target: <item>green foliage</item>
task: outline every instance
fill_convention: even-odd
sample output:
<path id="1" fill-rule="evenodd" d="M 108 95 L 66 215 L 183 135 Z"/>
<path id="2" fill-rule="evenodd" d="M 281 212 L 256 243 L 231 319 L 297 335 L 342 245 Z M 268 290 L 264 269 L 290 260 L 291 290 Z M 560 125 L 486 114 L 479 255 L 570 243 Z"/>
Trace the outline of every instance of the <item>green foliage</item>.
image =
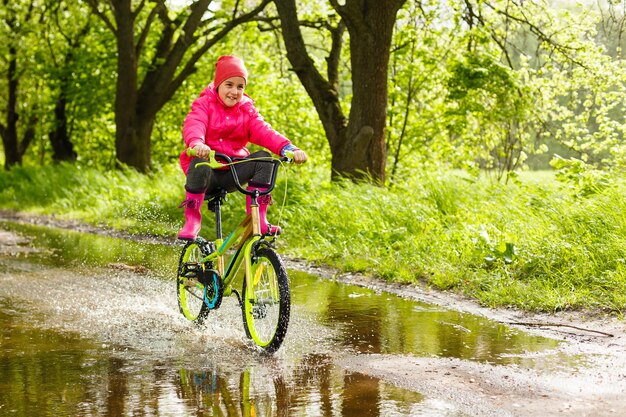
<path id="1" fill-rule="evenodd" d="M 624 33 L 612 17 L 624 17 L 623 5 L 614 4 L 608 14 L 602 5 L 586 6 L 580 3 L 549 6 L 546 2 L 514 3 L 504 1 L 484 2 L 453 2 L 451 9 L 438 7 L 438 1 L 426 1 L 418 9 L 409 3 L 398 21 L 390 82 L 389 132 L 390 166 L 402 172 L 424 164 L 447 165 L 470 170 L 477 176 L 480 170 L 493 170 L 498 179 L 509 178 L 509 173 L 529 166 L 547 168 L 553 152 L 604 167 L 625 166 L 626 148 L 623 144 L 625 122 L 623 101 L 626 73 L 620 49 L 615 46 L 616 33 Z"/>
<path id="2" fill-rule="evenodd" d="M 516 254 L 514 243 L 502 241 L 498 243 L 493 243 L 490 238 L 488 233 L 486 231 L 482 231 L 480 236 L 484 242 L 485 248 L 481 249 L 489 254 L 483 258 L 488 264 L 492 264 L 500 260 L 507 264 L 511 264 L 513 261 Z"/>
<path id="3" fill-rule="evenodd" d="M 569 185 L 574 194 L 584 197 L 601 192 L 615 183 L 611 178 L 611 173 L 595 169 L 590 165 L 579 159 L 573 158 L 565 159 L 555 154 L 555 158 L 549 163 L 557 170 L 556 175 L 557 180 Z"/>
<path id="4" fill-rule="evenodd" d="M 261 41 L 267 44 L 267 48 L 244 48 L 240 53 L 245 60 L 250 76 L 250 81 L 245 91 L 255 100 L 255 105 L 266 120 L 277 130 L 286 136 L 298 146 L 316 156 L 316 161 L 320 163 L 320 157 L 329 162 L 330 158 L 328 146 L 319 118 L 311 106 L 311 101 L 294 72 L 288 69 L 289 64 L 285 57 L 281 55 L 282 51 L 276 46 L 270 33 L 259 35 L 258 29 L 252 26 L 241 27 L 241 33 L 236 38 L 239 43 L 241 38 Z"/>
<path id="5" fill-rule="evenodd" d="M 317 115 L 311 108 L 310 100 L 294 73 L 288 70 L 288 63 L 285 57 L 281 56 L 281 50 L 277 48 L 269 32 L 261 32 L 253 25 L 243 25 L 238 27 L 223 41 L 202 58 L 198 65 L 198 71 L 183 84 L 174 97 L 158 115 L 153 134 L 153 160 L 158 164 L 168 164 L 177 160 L 184 144 L 181 135 L 184 118 L 189 111 L 192 102 L 213 79 L 215 62 L 221 54 L 234 54 L 244 59 L 249 73 L 249 81 L 244 92 L 255 100 L 255 105 L 266 121 L 300 147 L 320 158 L 325 158 L 324 154 L 328 152 L 328 147 Z M 263 43 L 266 47 L 258 48 L 256 43 Z"/>
<path id="6" fill-rule="evenodd" d="M 443 8 L 437 0 L 426 0 L 418 5 L 408 1 L 398 15 L 390 66 L 388 134 L 389 164 L 393 182 L 423 165 L 448 166 L 469 170 L 476 176 L 482 170 L 493 170 L 498 178 L 509 178 L 509 172 L 529 166 L 547 168 L 551 153 L 578 158 L 597 167 L 626 167 L 623 100 L 626 72 L 618 39 L 626 39 L 612 17 L 624 16 L 623 4 L 602 5 L 530 3 L 455 1 Z M 74 0 L 51 2 L 34 1 L 37 19 L 21 22 L 18 34 L 0 25 L 0 34 L 17 43 L 20 68 L 19 106 L 21 123 L 36 115 L 36 137 L 27 150 L 25 164 L 48 164 L 52 157 L 48 134 L 55 125 L 54 103 L 62 93 L 68 101 L 68 118 L 71 136 L 81 164 L 100 167 L 115 166 L 114 136 L 115 60 L 109 49 L 116 42 L 101 20 L 91 14 L 86 3 Z M 248 24 L 238 28 L 208 51 L 196 66 L 196 70 L 156 118 L 151 145 L 153 161 L 157 166 L 175 161 L 181 150 L 181 126 L 191 102 L 212 79 L 215 59 L 223 53 L 242 55 L 252 72 L 248 91 L 269 123 L 300 145 L 329 161 L 330 153 L 324 132 L 308 96 L 288 63 L 280 38 L 264 24 Z M 324 32 L 310 27 L 303 28 L 307 44 L 317 45 L 313 58 L 318 69 L 324 74 L 330 39 Z M 311 22 L 321 19 L 336 25 L 338 17 L 327 2 L 302 5 L 303 18 Z M 349 47 L 342 49 L 340 95 L 347 115 L 350 89 Z M 0 8 L 0 18 L 14 13 L 23 18 L 29 2 L 10 2 Z M 0 77 L 0 110 L 4 111 L 7 79 Z M 139 63 L 140 77 L 152 63 L 149 53 Z M 147 49 L 154 51 L 156 36 L 152 33 L 145 39 Z M 482 18 L 468 24 L 469 7 Z M 5 74 L 7 61 L 2 61 L 0 71 Z M 62 80 L 70 74 L 71 83 L 64 85 Z M 272 5 L 268 6 L 267 17 L 274 14 Z M 79 38 L 85 24 L 90 29 Z M 7 42 L 0 49 L 6 57 Z"/>
<path id="7" fill-rule="evenodd" d="M 589 308 L 623 313 L 626 300 L 623 290 L 626 286 L 623 263 L 625 252 L 623 232 L 626 227 L 622 195 L 626 186 L 623 182 L 583 199 L 570 193 L 551 177 L 521 175 L 517 185 L 497 185 L 484 180 L 470 182 L 463 176 L 449 172 L 420 176 L 388 190 L 362 184 L 341 183 L 319 186 L 303 184 L 291 188 L 290 198 L 298 201 L 288 212 L 289 226 L 283 251 L 324 265 L 329 264 L 345 271 L 375 274 L 389 280 L 463 292 L 490 306 L 513 306 L 524 309 L 542 311 Z"/>
<path id="8" fill-rule="evenodd" d="M 279 250 L 287 255 L 346 271 L 373 274 L 391 281 L 461 292 L 489 306 L 512 306 L 528 310 L 547 311 L 588 308 L 623 313 L 626 305 L 626 205 L 626 180 L 615 180 L 615 185 L 585 196 L 572 194 L 549 174 L 520 175 L 517 185 L 495 184 L 486 179 L 471 180 L 461 171 L 439 171 L 423 172 L 389 189 L 350 182 L 328 183 L 325 167 L 308 164 L 302 167 L 286 167 L 274 195 L 275 203 L 269 211 L 269 221 L 280 224 L 286 232 L 278 239 Z M 182 223 L 182 210 L 177 208 L 183 196 L 183 179 L 177 166 L 169 165 L 146 177 L 131 170 L 106 172 L 62 164 L 54 167 L 18 168 L 0 174 L 0 208 L 55 215 L 65 219 L 74 219 L 138 233 L 156 234 L 174 238 Z M 224 209 L 225 230 L 234 227 L 243 216 L 244 201 L 241 195 L 231 195 Z M 213 223 L 207 210 L 202 233 L 212 237 Z"/>
<path id="9" fill-rule="evenodd" d="M 463 56 L 462 60 L 452 63 L 450 70 L 450 78 L 448 82 L 449 97 L 453 100 L 461 100 L 466 98 L 473 92 L 477 90 L 481 90 L 490 94 L 496 102 L 503 100 L 513 89 L 517 88 L 516 83 L 511 74 L 510 70 L 488 56 L 481 56 L 477 54 Z M 478 101 L 472 103 L 469 108 L 475 107 L 477 111 L 485 111 L 484 103 Z"/>

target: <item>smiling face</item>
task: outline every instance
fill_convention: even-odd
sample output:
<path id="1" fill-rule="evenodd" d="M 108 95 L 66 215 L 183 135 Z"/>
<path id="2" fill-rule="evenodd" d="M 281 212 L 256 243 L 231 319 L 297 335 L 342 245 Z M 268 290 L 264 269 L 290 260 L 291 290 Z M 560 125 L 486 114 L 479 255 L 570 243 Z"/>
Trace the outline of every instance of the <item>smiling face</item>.
<path id="1" fill-rule="evenodd" d="M 225 80 L 219 85 L 218 90 L 218 94 L 220 98 L 225 105 L 229 107 L 233 107 L 242 99 L 246 83 L 244 77 L 234 76 L 236 77 L 231 77 Z"/>

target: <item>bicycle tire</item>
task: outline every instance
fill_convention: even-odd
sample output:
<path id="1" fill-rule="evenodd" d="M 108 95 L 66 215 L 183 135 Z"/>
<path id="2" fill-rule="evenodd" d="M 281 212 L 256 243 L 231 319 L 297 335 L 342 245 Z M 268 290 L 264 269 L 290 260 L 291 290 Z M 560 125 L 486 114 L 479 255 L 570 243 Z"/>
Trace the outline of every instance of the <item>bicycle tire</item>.
<path id="1" fill-rule="evenodd" d="M 268 353 L 275 352 L 281 345 L 286 335 L 290 316 L 290 291 L 288 277 L 284 266 L 279 256 L 272 248 L 260 248 L 253 258 L 251 276 L 253 291 L 248 291 L 246 279 L 244 279 L 242 291 L 242 311 L 244 327 L 247 337 L 252 339 L 254 343 Z M 248 296 L 254 293 L 254 297 Z"/>
<path id="2" fill-rule="evenodd" d="M 197 241 L 191 241 L 186 243 L 182 250 L 179 262 L 176 284 L 179 309 L 184 316 L 191 321 L 201 324 L 208 314 L 209 310 L 204 300 L 204 285 L 198 281 L 198 277 L 201 267 L 199 261 L 210 253 L 208 246 Z"/>

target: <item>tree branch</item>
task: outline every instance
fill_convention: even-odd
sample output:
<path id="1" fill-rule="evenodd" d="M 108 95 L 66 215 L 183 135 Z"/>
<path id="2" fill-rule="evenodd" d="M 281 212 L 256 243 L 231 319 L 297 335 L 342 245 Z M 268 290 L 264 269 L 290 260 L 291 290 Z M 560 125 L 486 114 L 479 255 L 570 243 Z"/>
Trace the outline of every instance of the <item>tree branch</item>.
<path id="1" fill-rule="evenodd" d="M 153 94 L 153 91 L 163 91 L 155 101 L 155 105 L 160 106 L 169 100 L 184 80 L 196 71 L 195 65 L 205 52 L 215 45 L 237 26 L 243 23 L 251 21 L 267 6 L 271 0 L 262 0 L 254 9 L 231 20 L 220 24 L 220 30 L 202 44 L 199 48 L 194 51 L 181 70 L 176 74 L 179 65 L 190 47 L 200 39 L 194 32 L 201 26 L 203 16 L 211 0 L 200 0 L 192 5 L 192 14 L 182 27 L 182 33 L 170 49 L 168 39 L 163 39 L 153 62 L 152 70 L 148 72 L 139 92 L 140 97 L 145 97 L 146 94 Z M 213 27 L 208 30 L 215 31 L 218 27 Z M 158 59 L 161 63 L 154 61 Z"/>
<path id="2" fill-rule="evenodd" d="M 583 331 L 596 333 L 605 336 L 610 337 L 614 337 L 614 335 L 610 333 L 588 328 L 584 328 L 572 325 L 559 323 L 539 322 L 502 322 L 509 325 L 531 326 L 538 327 L 565 327 Z"/>
<path id="3" fill-rule="evenodd" d="M 364 21 L 362 8 L 363 6 L 363 2 L 359 0 L 346 0 L 344 5 L 342 7 L 337 0 L 330 0 L 331 5 L 339 15 L 349 29 L 349 33 L 358 33 L 362 35 L 366 35 L 370 33 L 370 31 Z"/>
<path id="4" fill-rule="evenodd" d="M 18 147 L 18 152 L 23 156 L 35 136 L 35 125 L 37 121 L 37 116 L 31 115 L 26 129 L 24 133 L 23 138 Z"/>
<path id="5" fill-rule="evenodd" d="M 297 9 L 295 0 L 274 0 L 281 22 L 283 40 L 292 69 L 298 77 L 311 99 L 319 116 L 332 150 L 341 146 L 342 133 L 346 129 L 347 121 L 340 104 L 338 94 L 338 89 L 321 75 L 307 49 L 298 21 Z M 336 1 L 332 1 L 337 8 L 343 8 Z"/>
<path id="6" fill-rule="evenodd" d="M 527 26 L 531 33 L 533 33 L 540 41 L 552 46 L 552 49 L 558 52 L 571 62 L 583 68 L 587 68 L 584 64 L 575 58 L 571 53 L 571 51 L 577 51 L 577 48 L 569 47 L 553 40 L 553 35 L 549 35 L 543 31 L 540 27 L 531 22 L 529 18 L 524 15 L 523 7 L 518 4 L 514 1 L 512 3 L 516 5 L 523 17 L 519 17 L 515 16 L 506 10 L 501 10 L 488 1 L 483 2 L 495 12 L 507 18 Z"/>
<path id="7" fill-rule="evenodd" d="M 339 0 L 329 0 L 330 3 L 333 8 L 334 9 L 339 13 L 343 12 L 346 6 L 341 6 L 338 1 Z"/>
<path id="8" fill-rule="evenodd" d="M 117 33 L 117 29 L 109 18 L 104 12 L 99 9 L 99 0 L 86 0 L 87 4 L 91 7 L 92 12 L 101 19 L 110 30 L 115 34 Z M 114 7 L 111 4 L 110 7 Z"/>
<path id="9" fill-rule="evenodd" d="M 157 14 L 163 14 L 161 13 L 164 9 L 166 18 L 167 16 L 167 8 L 165 5 L 163 0 L 158 0 L 146 20 L 146 22 L 141 32 L 136 45 L 136 55 L 140 56 L 142 50 L 149 33 L 152 23 Z M 169 22 L 168 18 L 167 22 L 163 22 L 166 29 L 167 30 Z M 160 19 L 163 20 L 163 18 Z"/>
<path id="10" fill-rule="evenodd" d="M 234 20 L 236 17 L 239 6 L 240 0 L 237 0 L 233 8 L 233 12 L 231 16 L 231 20 Z"/>
<path id="11" fill-rule="evenodd" d="M 332 42 L 330 51 L 328 57 L 326 58 L 328 79 L 329 82 L 337 91 L 339 87 L 339 65 L 341 56 L 341 52 L 343 44 L 343 37 L 346 27 L 344 22 L 341 19 L 336 28 L 330 28 Z"/>
<path id="12" fill-rule="evenodd" d="M 140 3 L 132 14 L 132 17 L 134 21 L 136 18 L 144 7 L 145 5 L 145 0 L 141 0 L 141 2 Z M 162 3 L 162 1 L 158 1 L 157 3 Z"/>

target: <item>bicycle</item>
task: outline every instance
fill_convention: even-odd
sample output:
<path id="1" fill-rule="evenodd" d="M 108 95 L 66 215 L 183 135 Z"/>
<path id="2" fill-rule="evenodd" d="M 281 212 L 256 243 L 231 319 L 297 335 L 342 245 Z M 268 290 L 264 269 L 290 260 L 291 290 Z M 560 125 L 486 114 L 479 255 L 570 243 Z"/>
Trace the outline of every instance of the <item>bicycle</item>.
<path id="1" fill-rule="evenodd" d="M 215 213 L 215 241 L 209 241 L 200 236 L 184 245 L 180 258 L 177 275 L 177 296 L 180 312 L 188 319 L 199 324 L 203 323 L 210 311 L 220 308 L 223 297 L 236 295 L 241 309 L 246 336 L 265 352 L 271 353 L 279 349 L 286 335 L 290 316 L 290 294 L 289 281 L 284 264 L 273 246 L 276 236 L 261 233 L 257 198 L 268 194 L 274 189 L 279 166 L 292 160 L 293 152 L 279 159 L 271 157 L 261 159 L 273 164 L 271 182 L 266 190 L 247 190 L 240 184 L 234 165 L 244 161 L 211 151 L 207 162 L 200 163 L 215 168 L 229 167 L 238 191 L 252 198 L 251 212 L 224 240 L 222 230 L 221 207 L 228 193 L 221 188 L 205 196 L 209 209 Z M 244 271 L 241 294 L 232 286 L 243 264 Z M 230 249 L 236 250 L 225 267 L 226 256 Z M 194 149 L 188 149 L 189 156 L 195 156 Z"/>

